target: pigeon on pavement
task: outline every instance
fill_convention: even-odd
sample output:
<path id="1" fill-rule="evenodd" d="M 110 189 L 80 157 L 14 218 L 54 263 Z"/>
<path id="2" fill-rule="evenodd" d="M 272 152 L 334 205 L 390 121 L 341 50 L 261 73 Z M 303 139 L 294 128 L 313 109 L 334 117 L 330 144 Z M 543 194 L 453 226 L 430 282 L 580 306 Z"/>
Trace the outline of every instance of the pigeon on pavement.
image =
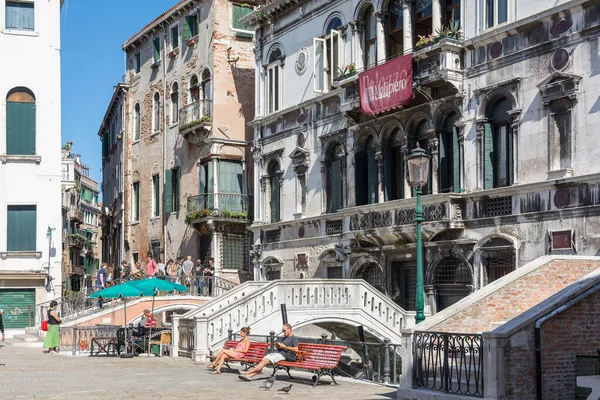
<path id="1" fill-rule="evenodd" d="M 291 383 L 290 385 L 282 388 L 277 391 L 281 391 L 287 394 L 289 393 L 293 385 Z"/>
<path id="2" fill-rule="evenodd" d="M 269 390 L 274 384 L 275 380 L 271 378 L 270 378 L 263 382 L 263 384 L 258 388 L 263 388 L 267 390 Z"/>

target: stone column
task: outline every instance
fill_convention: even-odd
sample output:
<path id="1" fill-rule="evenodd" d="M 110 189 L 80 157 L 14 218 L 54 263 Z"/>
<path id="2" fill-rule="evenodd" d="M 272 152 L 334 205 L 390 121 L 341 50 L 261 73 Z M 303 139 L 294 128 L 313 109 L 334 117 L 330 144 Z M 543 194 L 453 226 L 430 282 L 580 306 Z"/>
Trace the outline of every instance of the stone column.
<path id="1" fill-rule="evenodd" d="M 518 158 L 519 137 L 520 119 L 521 109 L 516 109 L 508 112 L 512 119 L 511 127 L 513 138 L 513 184 L 518 184 L 519 180 L 518 179 L 519 173 L 518 165 L 519 167 Z"/>
<path id="2" fill-rule="evenodd" d="M 476 185 L 478 190 L 482 190 L 484 186 L 484 142 L 483 144 L 484 136 L 485 124 L 489 120 L 485 119 L 481 119 L 476 121 L 477 125 L 477 132 L 476 136 L 477 144 L 477 155 L 476 159 L 478 165 L 476 166 L 477 180 Z"/>
<path id="3" fill-rule="evenodd" d="M 376 27 L 377 33 L 376 43 L 377 49 L 377 64 L 379 65 L 385 63 L 387 58 L 386 53 L 386 46 L 385 23 L 387 14 L 382 11 L 377 11 L 375 14 L 377 21 Z"/>
<path id="4" fill-rule="evenodd" d="M 459 182 L 453 185 L 458 185 L 461 191 L 465 192 L 465 172 L 466 168 L 465 161 L 464 134 L 464 129 L 466 124 L 465 122 L 462 122 L 455 124 L 455 125 L 458 130 L 459 159 L 460 170 L 459 173 Z M 455 192 L 457 191 L 455 187 Z"/>
<path id="5" fill-rule="evenodd" d="M 378 171 L 378 203 L 382 203 L 385 202 L 385 180 L 384 171 L 385 173 L 384 159 L 381 146 L 377 146 L 375 157 L 377 161 Z"/>
<path id="6" fill-rule="evenodd" d="M 442 7 L 441 0 L 432 0 L 432 33 L 437 34 L 442 28 Z"/>
<path id="7" fill-rule="evenodd" d="M 266 223 L 270 223 L 270 181 L 269 176 L 265 174 L 261 178 L 262 188 L 263 220 L 262 222 Z"/>
<path id="8" fill-rule="evenodd" d="M 432 316 L 436 314 L 437 312 L 437 308 L 435 296 L 435 289 L 433 285 L 426 285 L 424 286 L 425 298 L 425 304 L 429 306 L 430 310 Z"/>
<path id="9" fill-rule="evenodd" d="M 323 160 L 321 160 L 320 163 L 321 180 L 322 184 L 321 189 L 321 213 L 323 214 L 327 212 L 327 188 L 328 188 L 330 184 L 327 180 L 327 175 L 326 162 Z"/>
<path id="10" fill-rule="evenodd" d="M 412 8 L 411 6 L 412 2 L 404 2 L 403 7 L 403 49 L 404 53 L 412 52 L 413 46 L 412 18 Z"/>
<path id="11" fill-rule="evenodd" d="M 361 36 L 364 30 L 364 25 L 365 25 L 363 21 L 356 20 L 349 23 L 352 28 L 353 52 L 353 58 L 352 60 L 355 64 L 357 69 L 362 69 L 364 66 L 364 58 L 363 53 L 364 49 L 362 47 Z"/>
<path id="12" fill-rule="evenodd" d="M 433 129 L 429 131 L 430 138 L 429 143 L 431 150 L 431 160 L 430 164 L 431 172 L 431 181 L 432 194 L 437 194 L 439 191 L 439 140 L 437 130 Z"/>
<path id="13" fill-rule="evenodd" d="M 255 42 L 257 44 L 254 49 L 255 59 L 255 63 L 256 67 L 255 71 L 260 71 L 255 74 L 255 116 L 262 116 L 262 106 L 264 103 L 264 99 L 262 96 L 264 93 L 264 87 L 262 83 L 263 73 L 262 75 L 261 71 L 263 71 L 262 64 L 262 42 L 261 38 L 262 28 L 261 28 L 256 31 Z"/>

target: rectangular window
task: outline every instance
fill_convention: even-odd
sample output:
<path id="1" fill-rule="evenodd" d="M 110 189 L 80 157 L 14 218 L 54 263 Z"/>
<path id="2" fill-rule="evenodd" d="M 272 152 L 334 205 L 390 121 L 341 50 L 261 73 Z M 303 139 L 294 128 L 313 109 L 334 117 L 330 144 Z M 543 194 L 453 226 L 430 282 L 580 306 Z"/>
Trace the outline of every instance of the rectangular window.
<path id="1" fill-rule="evenodd" d="M 179 46 L 179 27 L 180 26 L 176 25 L 171 28 L 171 49 L 173 50 L 178 48 Z"/>
<path id="2" fill-rule="evenodd" d="M 563 231 L 555 231 L 551 232 L 551 248 L 553 251 L 564 250 L 570 250 L 573 248 L 572 233 L 574 233 L 570 230 L 565 230 Z"/>
<path id="3" fill-rule="evenodd" d="M 330 279 L 343 279 L 343 267 L 339 266 L 336 266 L 332 267 L 327 267 L 326 270 L 327 278 Z"/>
<path id="4" fill-rule="evenodd" d="M 153 59 L 155 63 L 161 60 L 161 48 L 160 37 L 155 37 L 153 40 Z"/>
<path id="5" fill-rule="evenodd" d="M 198 35 L 198 17 L 197 13 L 192 15 L 185 16 L 185 21 L 183 34 L 184 40 L 186 42 Z"/>
<path id="6" fill-rule="evenodd" d="M 223 233 L 223 269 L 245 269 L 246 261 L 246 240 L 246 236 L 243 234 Z"/>
<path id="7" fill-rule="evenodd" d="M 271 113 L 275 112 L 279 110 L 281 105 L 281 67 L 279 62 L 268 68 L 268 108 L 268 112 Z"/>
<path id="8" fill-rule="evenodd" d="M 164 204 L 164 210 L 166 214 L 179 211 L 180 170 L 179 168 L 172 170 L 165 170 L 165 181 Z"/>
<path id="9" fill-rule="evenodd" d="M 6 30 L 34 31 L 34 2 L 19 2 L 7 1 L 5 10 L 6 16 Z"/>
<path id="10" fill-rule="evenodd" d="M 134 182 L 133 185 L 133 222 L 136 222 L 140 220 L 140 186 L 139 182 Z"/>
<path id="11" fill-rule="evenodd" d="M 485 26 L 488 28 L 498 25 L 502 24 L 508 21 L 508 0 L 486 0 L 485 4 L 486 6 L 486 10 L 485 14 L 486 18 L 486 22 Z"/>
<path id="12" fill-rule="evenodd" d="M 152 179 L 153 183 L 153 214 L 154 218 L 159 216 L 160 205 L 159 201 L 160 197 L 160 186 L 159 176 L 157 175 L 153 175 Z"/>
<path id="13" fill-rule="evenodd" d="M 171 183 L 173 200 L 172 202 L 173 206 L 173 211 L 178 212 L 180 208 L 180 202 L 179 198 L 180 194 L 180 188 L 181 172 L 180 168 L 176 168 L 178 169 L 172 171 Z"/>
<path id="14" fill-rule="evenodd" d="M 345 75 L 350 72 L 345 69 L 344 46 L 344 42 L 339 31 L 335 30 L 331 30 L 329 35 L 324 38 L 313 38 L 314 64 L 314 91 L 320 93 L 329 91 L 333 82 L 338 79 L 341 75 Z"/>
<path id="15" fill-rule="evenodd" d="M 244 5 L 232 3 L 232 29 L 235 31 L 242 31 L 252 34 L 252 30 L 242 23 L 239 20 L 249 14 L 253 11 L 253 6 L 245 4 Z"/>
<path id="16" fill-rule="evenodd" d="M 135 73 L 140 73 L 141 69 L 141 55 L 139 51 L 138 53 L 136 53 L 134 57 L 135 57 L 134 63 Z"/>
<path id="17" fill-rule="evenodd" d="M 35 155 L 36 123 L 36 107 L 34 102 L 7 101 L 6 106 L 6 134 L 7 154 L 14 155 Z"/>
<path id="18" fill-rule="evenodd" d="M 16 205 L 7 207 L 7 251 L 36 251 L 36 218 L 37 210 L 35 205 Z"/>

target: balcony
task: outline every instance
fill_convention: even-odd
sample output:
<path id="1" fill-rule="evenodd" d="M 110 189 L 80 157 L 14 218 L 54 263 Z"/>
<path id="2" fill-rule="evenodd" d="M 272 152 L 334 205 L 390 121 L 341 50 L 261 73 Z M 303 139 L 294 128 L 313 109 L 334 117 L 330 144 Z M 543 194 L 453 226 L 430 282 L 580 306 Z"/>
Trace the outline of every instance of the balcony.
<path id="1" fill-rule="evenodd" d="M 186 224 L 200 223 L 209 220 L 217 220 L 233 222 L 250 223 L 252 219 L 252 196 L 241 194 L 222 194 L 209 193 L 200 195 L 188 197 L 187 201 Z"/>
<path id="2" fill-rule="evenodd" d="M 74 207 L 70 207 L 67 213 L 67 216 L 69 220 L 77 221 L 79 222 L 83 222 L 83 215 L 82 211 Z"/>
<path id="3" fill-rule="evenodd" d="M 193 144 L 199 144 L 203 141 L 210 131 L 212 127 L 212 100 L 200 100 L 185 107 L 180 110 L 179 123 L 179 130 L 182 135 Z"/>
<path id="4" fill-rule="evenodd" d="M 445 38 L 437 39 L 414 50 L 413 55 L 414 70 L 413 75 L 414 84 L 418 85 L 436 87 L 449 83 L 455 86 L 457 90 L 462 91 L 463 69 L 463 42 L 449 37 L 443 37 Z"/>

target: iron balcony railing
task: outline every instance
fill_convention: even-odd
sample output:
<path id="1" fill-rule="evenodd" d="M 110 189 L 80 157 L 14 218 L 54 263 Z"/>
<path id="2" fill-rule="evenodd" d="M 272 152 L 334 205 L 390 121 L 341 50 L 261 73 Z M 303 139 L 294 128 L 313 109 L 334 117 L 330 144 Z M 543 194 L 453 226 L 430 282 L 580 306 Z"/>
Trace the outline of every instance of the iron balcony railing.
<path id="1" fill-rule="evenodd" d="M 416 331 L 413 338 L 413 388 L 422 389 L 436 390 L 448 393 L 483 397 L 483 361 L 482 346 L 483 340 L 481 334 L 467 334 L 428 332 L 420 332 Z"/>
<path id="2" fill-rule="evenodd" d="M 194 126 L 204 123 L 212 123 L 212 101 L 207 99 L 194 102 L 184 107 L 180 110 L 179 121 L 179 127 L 182 132 Z"/>
<path id="3" fill-rule="evenodd" d="M 196 324 L 194 318 L 190 319 L 179 319 L 178 325 L 179 345 L 178 352 L 180 357 L 191 357 L 192 353 L 195 348 L 195 328 Z"/>
<path id="4" fill-rule="evenodd" d="M 202 195 L 188 197 L 187 204 L 187 211 L 186 215 L 188 222 L 201 218 L 210 217 L 231 218 L 235 219 L 248 220 L 252 218 L 252 196 L 244 194 L 231 194 L 207 193 Z"/>

